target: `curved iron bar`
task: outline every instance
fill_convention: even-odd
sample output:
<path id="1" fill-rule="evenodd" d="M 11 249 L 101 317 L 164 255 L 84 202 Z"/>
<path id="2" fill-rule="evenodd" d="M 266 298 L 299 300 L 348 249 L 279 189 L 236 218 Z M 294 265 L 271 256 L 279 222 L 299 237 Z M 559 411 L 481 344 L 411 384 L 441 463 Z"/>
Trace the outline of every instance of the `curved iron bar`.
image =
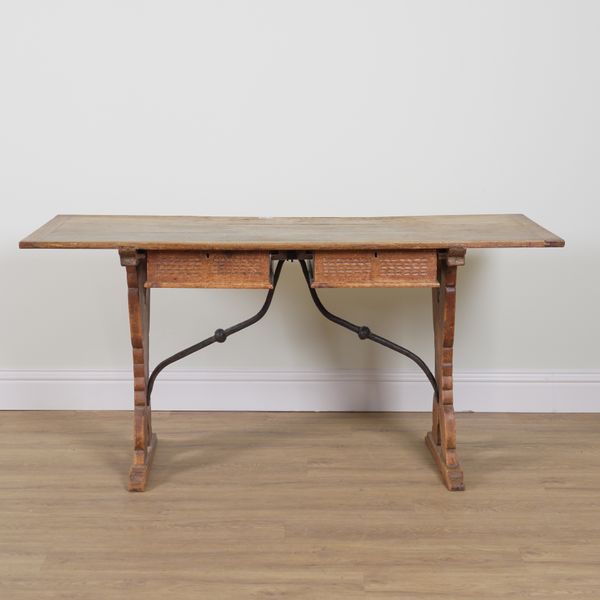
<path id="1" fill-rule="evenodd" d="M 213 335 L 206 339 L 176 353 L 160 362 L 154 369 L 151 374 L 148 381 L 147 398 L 149 400 L 153 389 L 155 380 L 162 370 L 171 364 L 196 352 L 216 342 L 221 343 L 225 342 L 229 336 L 242 330 L 254 324 L 264 317 L 271 303 L 284 261 L 286 260 L 282 259 L 277 262 L 273 277 L 273 283 L 272 287 L 268 292 L 262 308 L 253 316 L 241 322 L 226 329 L 217 329 Z"/>
<path id="2" fill-rule="evenodd" d="M 407 357 L 417 364 L 427 377 L 433 388 L 436 398 L 438 395 L 438 388 L 435 376 L 423 360 L 417 355 L 411 351 L 379 335 L 372 333 L 369 327 L 356 325 L 328 311 L 322 303 L 315 289 L 311 287 L 310 275 L 305 259 L 300 259 L 299 261 L 312 298 L 319 311 L 328 319 L 333 322 L 357 334 L 361 340 L 368 339 L 397 352 Z"/>

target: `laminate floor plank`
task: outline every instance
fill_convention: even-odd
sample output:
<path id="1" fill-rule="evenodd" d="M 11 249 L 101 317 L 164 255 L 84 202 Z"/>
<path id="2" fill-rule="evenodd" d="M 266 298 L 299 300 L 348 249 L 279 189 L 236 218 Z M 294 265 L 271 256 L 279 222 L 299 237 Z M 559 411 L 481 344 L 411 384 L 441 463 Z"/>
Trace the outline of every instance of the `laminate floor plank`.
<path id="1" fill-rule="evenodd" d="M 463 493 L 449 493 L 443 486 L 423 440 L 431 416 L 423 413 L 155 413 L 153 421 L 159 442 L 148 490 L 141 494 L 127 493 L 127 472 L 131 455 L 131 414 L 122 412 L 0 412 L 0 598 L 10 600 L 254 599 L 379 600 L 551 598 L 590 600 L 600 598 L 600 415 L 458 414 L 458 442 L 467 488 Z"/>

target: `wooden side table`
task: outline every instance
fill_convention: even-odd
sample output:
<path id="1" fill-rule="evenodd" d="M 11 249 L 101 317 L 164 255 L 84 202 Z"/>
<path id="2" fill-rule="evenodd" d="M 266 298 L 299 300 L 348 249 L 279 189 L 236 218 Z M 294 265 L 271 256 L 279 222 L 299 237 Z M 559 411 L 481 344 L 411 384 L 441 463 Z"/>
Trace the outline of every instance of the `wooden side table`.
<path id="1" fill-rule="evenodd" d="M 351 218 L 281 218 L 59 215 L 20 242 L 20 248 L 117 249 L 126 272 L 133 361 L 134 397 L 134 454 L 129 476 L 129 491 L 145 491 L 157 442 L 151 423 L 151 392 L 157 376 L 168 365 L 214 343 L 222 343 L 232 335 L 260 320 L 269 308 L 283 264 L 287 260 L 299 262 L 311 296 L 320 312 L 331 321 L 357 334 L 359 338 L 380 344 L 413 360 L 429 380 L 433 389 L 432 427 L 425 439 L 448 490 L 464 490 L 464 478 L 456 450 L 456 431 L 453 394 L 453 349 L 455 322 L 457 267 L 463 265 L 467 248 L 564 247 L 563 240 L 521 214 L 411 217 Z M 162 361 L 150 373 L 149 354 L 150 289 L 154 287 L 210 288 L 263 288 L 267 290 L 265 303 L 256 315 L 236 325 L 215 331 L 214 335 Z M 427 287 L 432 288 L 435 354 L 434 372 L 413 352 L 373 332 L 368 327 L 354 324 L 330 312 L 320 301 L 317 290 L 323 287 Z"/>

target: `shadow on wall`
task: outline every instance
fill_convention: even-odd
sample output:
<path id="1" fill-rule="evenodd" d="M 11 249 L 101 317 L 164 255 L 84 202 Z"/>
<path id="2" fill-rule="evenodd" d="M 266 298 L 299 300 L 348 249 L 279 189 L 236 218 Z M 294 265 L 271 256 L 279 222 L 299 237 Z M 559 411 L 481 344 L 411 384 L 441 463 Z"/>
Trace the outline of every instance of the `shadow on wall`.
<path id="1" fill-rule="evenodd" d="M 350 378 L 353 371 L 372 372 L 395 370 L 422 373 L 410 359 L 368 340 L 360 340 L 357 335 L 327 320 L 314 305 L 298 264 L 286 263 L 278 291 L 278 300 L 284 317 L 294 314 L 293 325 L 287 327 L 290 343 L 299 344 L 309 354 L 318 357 L 316 368 L 322 371 L 347 370 Z M 434 356 L 431 289 L 320 289 L 319 296 L 329 311 L 358 325 L 367 325 L 374 332 L 414 351 L 426 361 L 434 372 Z M 351 387 L 354 398 L 347 397 L 348 388 L 343 392 L 347 396 L 338 398 L 336 404 L 352 406 L 361 405 L 365 411 L 385 411 L 398 406 L 398 398 L 389 397 L 390 386 L 382 386 L 382 377 L 374 377 L 365 382 L 364 376 Z M 469 274 L 463 269 L 459 274 L 459 293 L 470 299 L 462 311 L 459 304 L 457 319 L 470 312 L 470 306 L 477 304 L 476 291 L 479 277 L 484 273 L 485 259 L 477 251 L 469 257 Z M 427 411 L 431 402 L 431 393 L 423 401 L 423 409 Z"/>
<path id="2" fill-rule="evenodd" d="M 20 321 L 26 312 L 28 327 L 12 337 L 16 341 L 11 350 L 12 359 L 18 364 L 38 363 L 39 367 L 79 368 L 131 367 L 125 275 L 115 252 L 76 252 L 58 250 L 54 252 L 24 251 L 6 266 L 7 277 L 14 279 L 16 293 L 10 296 L 15 303 L 4 311 Z M 365 382 L 364 373 L 390 371 L 417 372 L 417 368 L 409 359 L 367 340 L 363 342 L 354 334 L 325 319 L 314 306 L 298 263 L 286 262 L 270 311 L 260 323 L 234 336 L 224 344 L 216 344 L 172 368 L 312 371 L 324 373 L 347 371 L 351 380 L 354 370 L 363 373 L 341 391 L 338 405 L 364 406 L 365 410 L 386 410 L 399 399 L 386 397 L 380 376 Z M 212 334 L 217 327 L 227 327 L 255 313 L 264 302 L 265 290 L 152 290 L 151 366 L 171 354 Z M 416 352 L 433 369 L 433 336 L 431 312 L 431 291 L 427 289 L 322 289 L 319 293 L 325 306 L 331 311 L 359 325 L 367 325 L 375 332 Z M 479 314 L 478 296 L 487 272 L 483 253 L 468 252 L 466 265 L 459 271 L 457 349 L 460 349 L 468 316 Z M 431 395 L 423 398 L 423 410 L 429 409 Z"/>

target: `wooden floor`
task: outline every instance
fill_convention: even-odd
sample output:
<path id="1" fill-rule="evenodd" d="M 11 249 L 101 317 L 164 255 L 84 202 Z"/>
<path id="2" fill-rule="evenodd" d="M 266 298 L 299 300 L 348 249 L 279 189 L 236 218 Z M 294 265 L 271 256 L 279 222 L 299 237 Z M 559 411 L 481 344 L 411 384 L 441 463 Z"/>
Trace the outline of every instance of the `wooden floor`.
<path id="1" fill-rule="evenodd" d="M 139 495 L 125 491 L 130 455 L 131 416 L 127 413 L 5 412 L 0 414 L 0 596 L 1 600 L 242 599 L 454 599 L 600 598 L 600 415 L 458 414 L 459 446 L 468 490 L 451 494 L 442 487 L 423 439 L 430 421 L 427 414 L 259 413 L 157 413 L 153 421 L 159 440 L 149 491 Z"/>

